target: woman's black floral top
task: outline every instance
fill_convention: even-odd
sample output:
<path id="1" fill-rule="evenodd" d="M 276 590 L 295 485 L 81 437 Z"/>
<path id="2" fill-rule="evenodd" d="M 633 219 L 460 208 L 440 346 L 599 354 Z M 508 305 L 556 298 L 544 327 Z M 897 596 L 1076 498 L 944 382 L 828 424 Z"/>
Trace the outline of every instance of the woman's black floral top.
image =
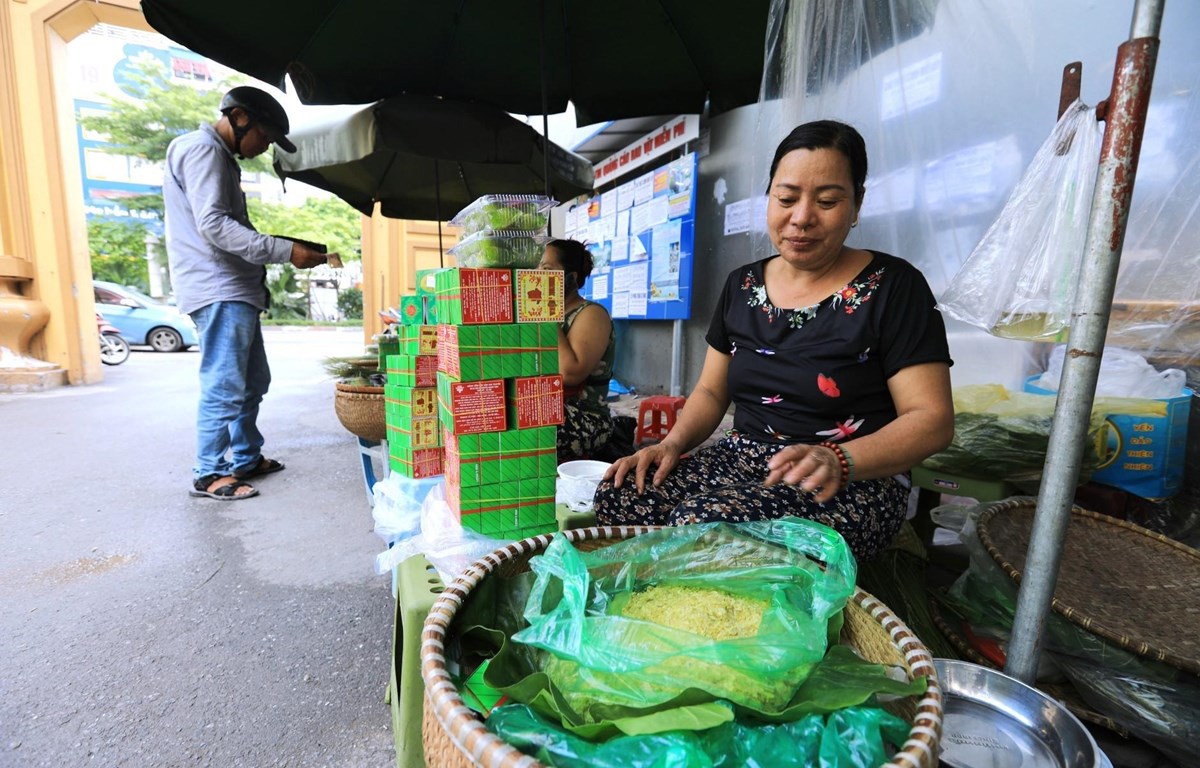
<path id="1" fill-rule="evenodd" d="M 789 443 L 810 443 L 846 440 L 876 431 L 897 417 L 886 381 L 902 368 L 931 361 L 951 364 L 944 323 L 925 279 L 908 261 L 875 251 L 872 260 L 851 282 L 816 305 L 796 308 L 775 307 L 768 297 L 763 274 L 768 258 L 730 272 L 705 339 L 714 349 L 731 355 L 728 384 L 735 410 L 734 429 L 751 439 Z"/>

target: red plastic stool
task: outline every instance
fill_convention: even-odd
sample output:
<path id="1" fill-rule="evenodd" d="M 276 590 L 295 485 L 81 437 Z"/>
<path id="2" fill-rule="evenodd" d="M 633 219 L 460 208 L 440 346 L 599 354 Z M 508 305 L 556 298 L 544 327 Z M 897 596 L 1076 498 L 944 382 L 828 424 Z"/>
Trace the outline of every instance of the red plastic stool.
<path id="1" fill-rule="evenodd" d="M 657 442 L 663 440 L 674 425 L 678 414 L 686 402 L 686 398 L 679 396 L 669 396 L 661 395 L 644 398 L 639 405 L 637 429 L 634 442 L 636 446 L 648 441 Z"/>

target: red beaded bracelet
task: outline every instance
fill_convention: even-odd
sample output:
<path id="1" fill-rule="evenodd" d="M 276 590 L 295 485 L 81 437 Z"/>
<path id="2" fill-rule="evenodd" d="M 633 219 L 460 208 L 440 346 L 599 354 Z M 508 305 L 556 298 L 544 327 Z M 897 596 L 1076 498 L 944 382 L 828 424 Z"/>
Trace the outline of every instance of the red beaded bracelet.
<path id="1" fill-rule="evenodd" d="M 819 446 L 827 448 L 833 451 L 838 460 L 841 469 L 840 484 L 843 488 L 847 486 L 852 476 L 853 464 L 853 460 L 848 452 L 844 447 L 829 441 L 825 441 L 818 444 Z"/>

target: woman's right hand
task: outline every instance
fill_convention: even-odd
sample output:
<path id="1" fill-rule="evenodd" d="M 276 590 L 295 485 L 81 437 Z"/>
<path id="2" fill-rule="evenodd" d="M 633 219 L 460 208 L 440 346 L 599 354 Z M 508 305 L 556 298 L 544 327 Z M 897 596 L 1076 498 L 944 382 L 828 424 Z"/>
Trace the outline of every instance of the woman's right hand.
<path id="1" fill-rule="evenodd" d="M 652 466 L 658 466 L 652 476 L 652 484 L 656 487 L 662 484 L 671 471 L 678 465 L 681 452 L 671 442 L 667 441 L 642 448 L 632 455 L 621 458 L 613 463 L 605 473 L 604 480 L 612 480 L 614 487 L 621 487 L 631 471 L 639 494 L 644 493 L 646 476 Z"/>

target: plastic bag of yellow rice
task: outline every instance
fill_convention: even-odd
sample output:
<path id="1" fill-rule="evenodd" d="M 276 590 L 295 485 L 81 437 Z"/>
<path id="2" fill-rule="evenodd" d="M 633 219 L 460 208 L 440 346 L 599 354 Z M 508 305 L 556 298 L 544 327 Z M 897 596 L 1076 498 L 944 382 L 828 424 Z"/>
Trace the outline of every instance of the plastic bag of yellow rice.
<path id="1" fill-rule="evenodd" d="M 524 613 L 529 624 L 511 639 L 549 652 L 544 670 L 574 710 L 589 720 L 614 707 L 652 707 L 693 689 L 758 710 L 769 711 L 783 708 L 841 630 L 841 611 L 854 589 L 856 565 L 843 537 L 831 528 L 805 519 L 787 518 L 738 524 L 715 523 L 661 529 L 590 552 L 579 552 L 560 536 L 529 563 L 536 576 Z"/>

